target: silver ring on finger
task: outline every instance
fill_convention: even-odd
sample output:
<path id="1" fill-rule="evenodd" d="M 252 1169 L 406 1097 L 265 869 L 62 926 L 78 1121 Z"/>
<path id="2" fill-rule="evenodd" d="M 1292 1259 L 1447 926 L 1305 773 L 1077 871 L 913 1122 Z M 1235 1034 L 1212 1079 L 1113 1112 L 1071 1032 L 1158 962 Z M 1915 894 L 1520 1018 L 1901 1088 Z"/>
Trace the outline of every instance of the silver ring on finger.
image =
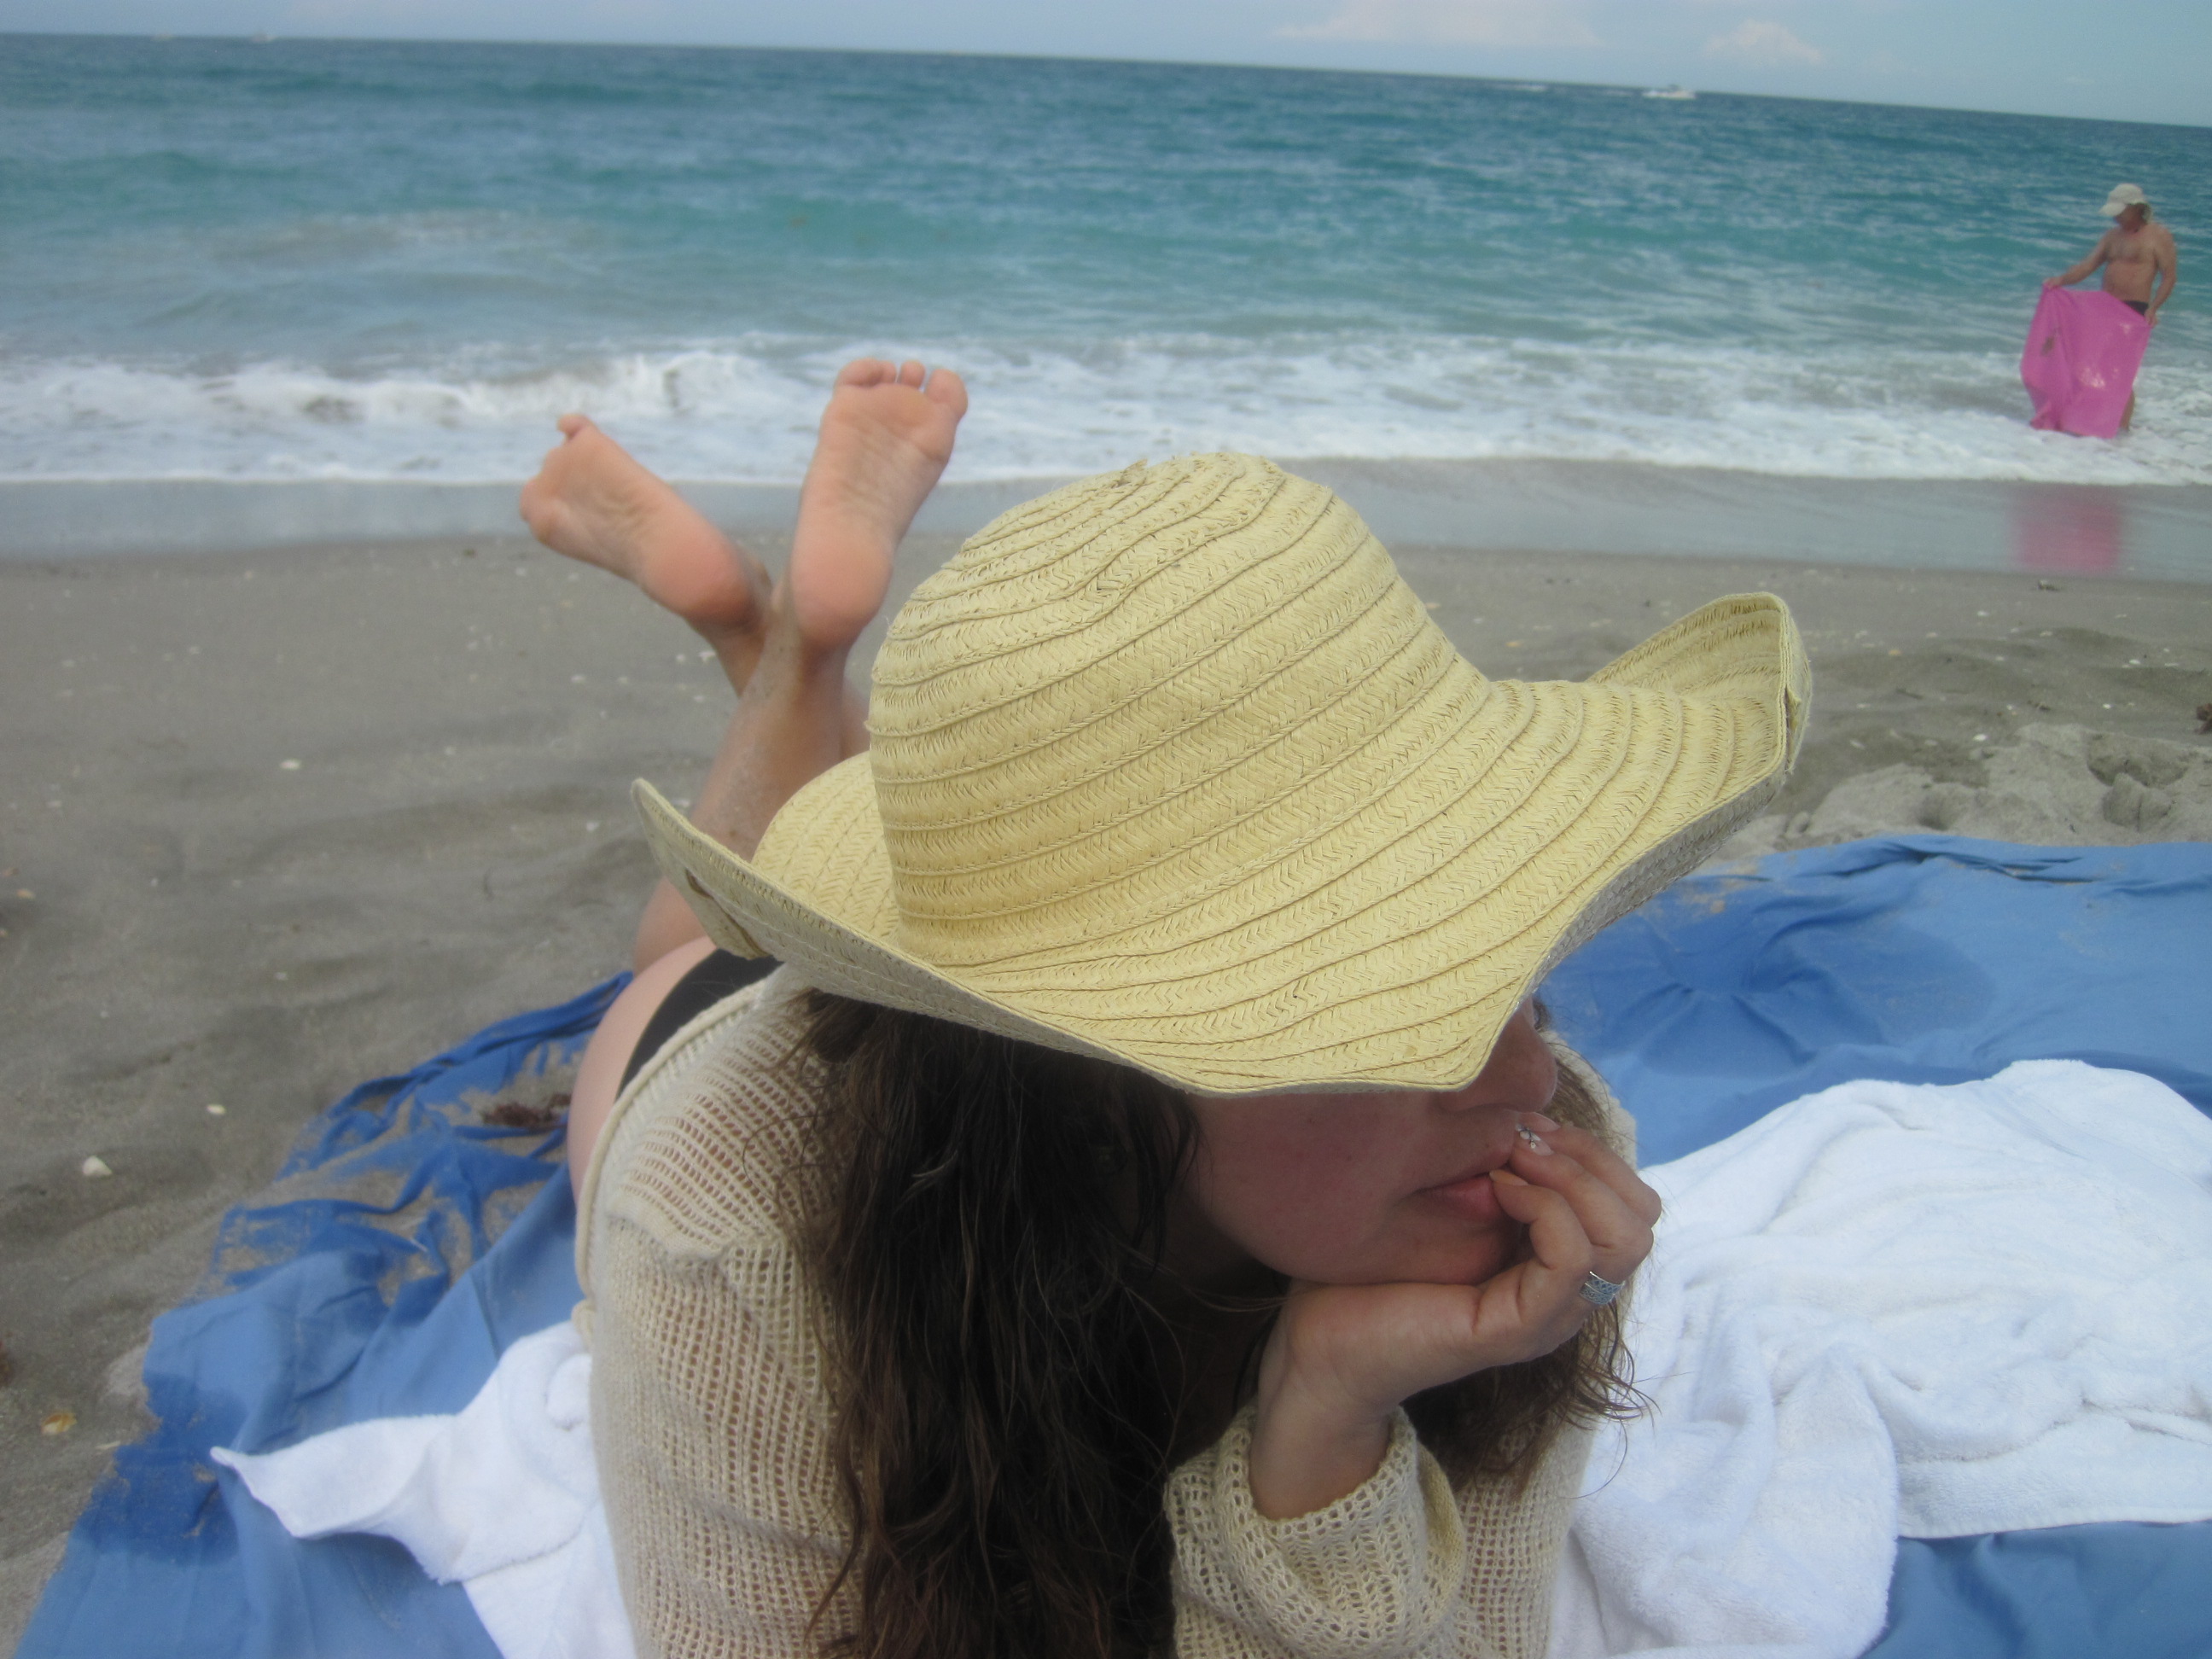
<path id="1" fill-rule="evenodd" d="M 1618 1297 L 1625 1286 L 1625 1283 L 1607 1280 L 1594 1271 L 1588 1273 L 1578 1291 L 1581 1298 L 1594 1308 L 1601 1308 L 1610 1305 Z"/>

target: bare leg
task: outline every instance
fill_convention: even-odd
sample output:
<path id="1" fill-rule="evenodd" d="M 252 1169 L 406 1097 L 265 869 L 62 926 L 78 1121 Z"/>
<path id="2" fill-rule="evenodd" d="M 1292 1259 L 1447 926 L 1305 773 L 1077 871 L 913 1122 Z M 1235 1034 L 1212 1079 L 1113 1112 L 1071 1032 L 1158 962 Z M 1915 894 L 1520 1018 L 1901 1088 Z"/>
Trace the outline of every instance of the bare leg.
<path id="1" fill-rule="evenodd" d="M 848 694 L 845 672 L 849 649 L 883 604 L 897 545 L 949 459 L 968 398 L 960 378 L 951 371 L 860 359 L 841 372 L 823 418 L 815 453 L 804 483 L 789 566 L 773 594 L 760 658 L 696 799 L 692 822 L 749 857 L 773 815 L 802 784 L 866 744 L 858 699 Z M 633 953 L 640 968 L 699 934 L 699 924 L 674 890 L 663 882 L 648 902 Z"/>
<path id="2" fill-rule="evenodd" d="M 846 366 L 835 386 L 803 490 L 789 568 L 771 596 L 754 666 L 739 688 L 738 703 L 692 812 L 693 822 L 749 856 L 775 812 L 805 782 L 866 744 L 866 732 L 845 678 L 848 650 L 883 604 L 897 544 L 947 462 L 967 401 L 961 379 L 949 370 L 863 361 Z M 611 1006 L 583 1057 L 570 1110 L 568 1149 L 571 1176 L 579 1186 L 617 1092 L 620 1075 L 653 1012 L 683 974 L 708 952 L 701 927 L 671 885 L 660 882 L 647 903 L 633 951 L 637 976 Z"/>
<path id="3" fill-rule="evenodd" d="M 2120 431 L 2124 432 L 2131 430 L 2133 418 L 2136 410 L 2136 394 L 2131 392 L 2120 426 Z"/>
<path id="4" fill-rule="evenodd" d="M 734 689 L 741 690 L 755 668 L 767 629 L 770 582 L 765 568 L 584 416 L 569 414 L 558 423 L 564 436 L 521 493 L 520 512 L 536 538 L 556 551 L 624 576 L 659 605 L 682 618 L 713 647 Z"/>

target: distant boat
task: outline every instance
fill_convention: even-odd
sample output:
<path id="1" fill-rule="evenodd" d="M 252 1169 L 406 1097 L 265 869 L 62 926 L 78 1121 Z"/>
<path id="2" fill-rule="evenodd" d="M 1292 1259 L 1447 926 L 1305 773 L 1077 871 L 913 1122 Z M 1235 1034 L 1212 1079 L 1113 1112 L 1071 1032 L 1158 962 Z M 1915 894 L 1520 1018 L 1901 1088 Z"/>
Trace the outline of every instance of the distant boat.
<path id="1" fill-rule="evenodd" d="M 1523 82 L 1525 83 L 1513 83 L 1510 89 L 1526 93 L 1536 94 L 1547 93 L 1550 89 L 1548 83 Z"/>
<path id="2" fill-rule="evenodd" d="M 253 44 L 269 44 L 273 42 L 276 37 L 264 32 L 250 36 L 250 41 Z"/>
<path id="3" fill-rule="evenodd" d="M 1697 96 L 1695 91 L 1677 84 L 1658 88 L 1646 89 L 1643 95 L 1647 99 L 1678 101 L 1693 100 Z"/>

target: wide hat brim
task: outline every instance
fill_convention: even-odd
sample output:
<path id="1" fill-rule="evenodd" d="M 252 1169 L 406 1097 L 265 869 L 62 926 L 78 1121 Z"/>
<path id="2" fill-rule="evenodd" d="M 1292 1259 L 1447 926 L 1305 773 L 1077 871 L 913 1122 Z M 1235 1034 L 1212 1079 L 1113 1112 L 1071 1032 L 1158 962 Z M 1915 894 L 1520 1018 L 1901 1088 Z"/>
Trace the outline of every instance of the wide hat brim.
<path id="1" fill-rule="evenodd" d="M 813 780 L 781 808 L 750 861 L 702 832 L 643 781 L 635 789 L 656 861 L 723 949 L 780 957 L 822 989 L 1136 1067 L 1183 1089 L 1209 1094 L 1461 1088 L 1480 1073 L 1506 1019 L 1563 956 L 1697 865 L 1780 789 L 1802 735 L 1809 671 L 1788 609 L 1771 594 L 1740 595 L 1707 605 L 1582 682 L 1488 681 L 1455 653 L 1351 510 L 1327 491 L 1245 457 L 1203 457 L 1071 485 L 982 532 L 902 610 L 877 665 L 872 747 Z"/>

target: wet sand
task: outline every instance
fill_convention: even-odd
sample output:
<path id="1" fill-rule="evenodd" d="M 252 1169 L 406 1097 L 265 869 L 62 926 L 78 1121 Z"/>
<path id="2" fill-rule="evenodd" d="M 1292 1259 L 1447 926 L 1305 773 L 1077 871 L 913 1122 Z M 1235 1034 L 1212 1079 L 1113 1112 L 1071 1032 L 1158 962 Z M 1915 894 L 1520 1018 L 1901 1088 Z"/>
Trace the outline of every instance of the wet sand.
<path id="1" fill-rule="evenodd" d="M 0 706 L 9 711 L 0 780 L 0 975 L 10 1058 L 0 1178 L 0 1333 L 13 1374 L 0 1388 L 0 1650 L 12 1641 L 109 1450 L 143 1426 L 133 1385 L 149 1321 L 198 1279 L 221 1212 L 267 1182 L 300 1124 L 357 1080 L 404 1066 L 492 1019 L 566 998 L 621 969 L 650 868 L 625 798 L 637 775 L 684 796 L 719 732 L 728 695 L 695 640 L 620 584 L 517 541 L 474 540 L 0 563 Z M 1477 665 L 1497 676 L 1581 676 L 1706 598 L 1762 586 L 1792 602 L 1815 660 L 1815 720 L 1798 775 L 1774 813 L 1738 839 L 1736 854 L 1901 828 L 2055 841 L 2212 839 L 2212 746 L 2193 711 L 2212 701 L 2212 585 L 1886 569 L 1866 565 L 1409 547 L 1396 549 L 1409 579 Z M 950 550 L 945 535 L 917 536 L 900 563 L 908 586 Z M 40 1422 L 66 1410 L 76 1426 L 46 1435 Z"/>
<path id="2" fill-rule="evenodd" d="M 1488 550 L 1713 556 L 1935 569 L 2212 581 L 2212 486 L 2083 484 L 2017 480 L 1824 478 L 1633 462 L 1500 458 L 1449 460 L 1309 457 L 1284 464 L 1340 492 L 1391 547 L 1427 543 Z M 376 480 L 170 479 L 137 481 L 0 480 L 0 559 L 151 551 L 207 553 L 284 547 L 346 526 L 353 540 L 499 537 L 513 529 L 515 483 Z M 916 530 L 962 536 L 1063 479 L 1027 477 L 946 481 L 923 508 Z M 689 483 L 680 488 L 717 523 L 774 533 L 795 514 L 796 484 Z"/>

